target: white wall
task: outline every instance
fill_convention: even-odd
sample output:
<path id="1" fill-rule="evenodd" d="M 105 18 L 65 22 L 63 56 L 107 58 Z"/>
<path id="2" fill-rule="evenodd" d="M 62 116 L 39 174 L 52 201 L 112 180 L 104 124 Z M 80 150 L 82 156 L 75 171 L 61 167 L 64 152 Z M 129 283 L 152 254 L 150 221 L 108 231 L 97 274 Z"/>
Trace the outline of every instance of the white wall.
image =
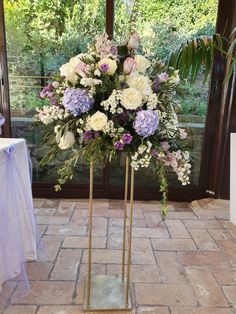
<path id="1" fill-rule="evenodd" d="M 230 166 L 230 219 L 232 223 L 236 225 L 236 133 L 231 133 L 231 139 Z"/>

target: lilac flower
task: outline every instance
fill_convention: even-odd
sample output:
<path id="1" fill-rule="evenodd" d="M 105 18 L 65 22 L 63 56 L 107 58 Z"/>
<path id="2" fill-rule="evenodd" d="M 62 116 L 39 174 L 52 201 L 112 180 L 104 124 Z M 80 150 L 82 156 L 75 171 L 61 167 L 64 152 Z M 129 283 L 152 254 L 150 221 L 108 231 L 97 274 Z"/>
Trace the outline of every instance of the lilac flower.
<path id="1" fill-rule="evenodd" d="M 83 113 L 88 112 L 91 108 L 94 102 L 94 99 L 89 95 L 87 91 L 82 89 L 77 88 L 68 88 L 65 91 L 63 99 L 62 97 L 62 102 L 66 110 L 71 113 L 75 116 L 79 116 Z"/>
<path id="2" fill-rule="evenodd" d="M 146 137 L 153 135 L 157 129 L 158 125 L 158 117 L 157 113 L 152 110 L 142 110 L 137 112 L 133 125 L 134 128 L 136 133 L 141 136 L 145 138 Z"/>
<path id="3" fill-rule="evenodd" d="M 123 150 L 124 145 L 121 141 L 117 141 L 114 143 L 114 147 L 118 150 Z"/>
<path id="4" fill-rule="evenodd" d="M 163 141 L 162 143 L 161 141 L 161 145 L 164 152 L 165 150 L 165 152 L 169 150 L 170 146 L 168 142 Z"/>
<path id="5" fill-rule="evenodd" d="M 109 68 L 109 65 L 105 63 L 100 66 L 100 70 L 103 72 L 107 72 Z"/>
<path id="6" fill-rule="evenodd" d="M 130 144 L 132 140 L 133 137 L 132 137 L 130 133 L 125 133 L 122 135 L 122 139 L 121 139 L 124 144 Z"/>
<path id="7" fill-rule="evenodd" d="M 44 87 L 40 93 L 40 97 L 42 98 L 49 97 L 53 97 L 50 95 L 54 93 L 51 92 L 52 84 L 53 83 L 49 83 L 48 85 Z"/>
<path id="8" fill-rule="evenodd" d="M 160 81 L 158 76 L 154 78 L 152 87 L 155 94 L 156 93 L 157 93 L 159 89 L 159 85 Z"/>
<path id="9" fill-rule="evenodd" d="M 50 103 L 53 105 L 57 105 L 57 101 L 55 97 L 53 95 L 50 100 Z"/>
<path id="10" fill-rule="evenodd" d="M 165 72 L 163 72 L 159 75 L 158 76 L 158 77 L 160 81 L 161 82 L 165 82 L 169 79 L 169 75 Z"/>
<path id="11" fill-rule="evenodd" d="M 115 56 L 119 55 L 118 54 L 118 50 L 117 47 L 113 45 L 110 50 L 110 53 Z"/>

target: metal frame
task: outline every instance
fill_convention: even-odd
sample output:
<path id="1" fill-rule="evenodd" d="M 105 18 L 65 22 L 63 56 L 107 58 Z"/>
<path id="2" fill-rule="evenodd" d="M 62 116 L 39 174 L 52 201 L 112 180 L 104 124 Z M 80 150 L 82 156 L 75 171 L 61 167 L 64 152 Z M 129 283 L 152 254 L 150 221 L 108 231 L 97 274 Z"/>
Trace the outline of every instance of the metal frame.
<path id="1" fill-rule="evenodd" d="M 134 197 L 134 167 L 131 166 L 130 200 L 129 230 L 128 247 L 127 269 L 127 273 L 125 277 L 125 269 L 126 261 L 125 257 L 126 249 L 127 216 L 128 193 L 129 179 L 129 159 L 126 155 L 125 180 L 124 207 L 123 239 L 122 252 L 122 272 L 120 276 L 108 275 L 92 275 L 92 222 L 93 200 L 93 179 L 94 165 L 93 161 L 90 162 L 89 207 L 89 234 L 88 257 L 88 272 L 85 280 L 84 303 L 83 309 L 85 312 L 94 311 L 123 311 L 131 310 L 132 306 L 130 290 L 130 266 L 131 262 L 132 240 L 133 213 Z"/>

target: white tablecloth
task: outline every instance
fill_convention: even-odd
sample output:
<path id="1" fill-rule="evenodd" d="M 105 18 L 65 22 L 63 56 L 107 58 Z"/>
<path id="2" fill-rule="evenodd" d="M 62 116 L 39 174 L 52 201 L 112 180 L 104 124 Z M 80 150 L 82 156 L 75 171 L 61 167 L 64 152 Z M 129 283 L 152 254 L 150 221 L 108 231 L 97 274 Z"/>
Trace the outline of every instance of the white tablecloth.
<path id="1" fill-rule="evenodd" d="M 21 267 L 22 262 L 29 260 L 37 260 L 36 239 L 36 227 L 33 207 L 31 186 L 27 147 L 24 139 L 0 139 L 0 220 L 0 227 L 0 292 L 3 283 L 19 272 Z M 14 145 L 12 151 L 8 155 L 6 152 L 6 148 L 12 144 Z"/>

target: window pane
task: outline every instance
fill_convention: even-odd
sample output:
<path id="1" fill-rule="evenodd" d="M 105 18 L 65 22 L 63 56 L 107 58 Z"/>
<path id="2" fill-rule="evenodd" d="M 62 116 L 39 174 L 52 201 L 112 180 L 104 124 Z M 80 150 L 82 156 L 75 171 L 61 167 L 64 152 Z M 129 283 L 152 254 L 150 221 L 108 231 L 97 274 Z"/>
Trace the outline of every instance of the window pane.
<path id="1" fill-rule="evenodd" d="M 115 3 L 115 39 L 121 42 L 126 38 L 131 28 L 139 33 L 142 38 L 142 42 L 140 52 L 147 54 L 151 58 L 164 60 L 168 57 L 169 53 L 179 47 L 180 44 L 191 38 L 201 35 L 210 35 L 214 33 L 216 21 L 218 0 L 157 0 L 159 1 L 148 0 L 136 1 L 136 7 L 133 12 L 133 7 L 134 1 L 130 0 L 117 0 Z M 193 158 L 192 167 L 191 184 L 198 186 L 199 182 L 202 146 L 204 137 L 205 120 L 208 97 L 209 82 L 203 83 L 203 75 L 199 75 L 197 81 L 192 87 L 188 81 L 180 83 L 183 97 L 176 96 L 179 103 L 179 110 L 178 114 L 181 125 L 187 129 L 189 137 L 189 149 Z M 141 185 L 150 186 L 157 185 L 156 180 L 153 178 L 152 171 L 145 169 L 137 174 L 136 184 Z M 111 174 L 111 184 L 118 184 L 123 185 L 122 176 L 115 174 L 118 165 L 113 164 Z M 169 182 L 172 186 L 181 185 L 177 181 L 175 175 L 169 173 Z"/>
<path id="2" fill-rule="evenodd" d="M 35 128 L 32 124 L 36 107 L 45 105 L 45 102 L 39 98 L 39 93 L 41 89 L 48 81 L 52 73 L 57 72 L 62 64 L 68 61 L 69 58 L 85 50 L 89 41 L 94 38 L 95 34 L 103 32 L 105 28 L 105 0 L 89 0 L 83 1 L 65 0 L 25 0 L 9 1 L 5 0 L 5 16 L 8 60 L 9 76 L 12 131 L 14 137 L 23 137 L 27 139 L 33 163 L 33 175 L 34 181 L 47 182 L 55 182 L 56 178 L 56 168 L 60 165 L 62 160 L 56 160 L 54 165 L 48 166 L 43 169 L 39 167 L 39 163 L 48 148 L 42 145 L 43 129 Z M 86 167 L 80 164 L 75 175 L 74 182 L 83 183 L 87 181 L 88 173 Z M 102 183 L 102 168 L 97 173 L 95 182 Z M 66 153 L 64 158 L 67 158 Z"/>

